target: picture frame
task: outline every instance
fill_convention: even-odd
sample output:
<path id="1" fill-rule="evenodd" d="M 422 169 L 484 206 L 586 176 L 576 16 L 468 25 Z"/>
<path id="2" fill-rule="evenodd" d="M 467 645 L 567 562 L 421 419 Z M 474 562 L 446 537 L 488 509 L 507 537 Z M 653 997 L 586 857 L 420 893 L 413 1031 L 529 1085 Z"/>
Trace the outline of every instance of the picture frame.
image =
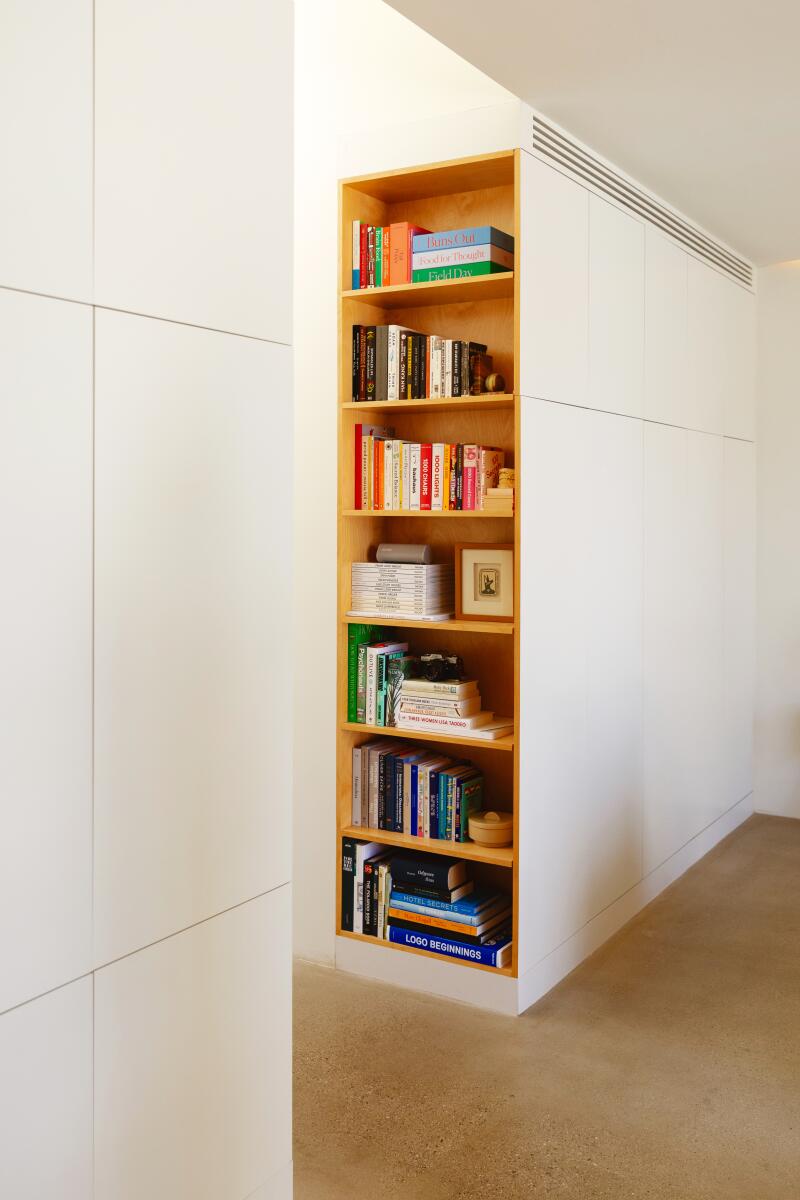
<path id="1" fill-rule="evenodd" d="M 510 622 L 514 620 L 514 547 L 512 543 L 470 543 L 455 543 L 455 612 L 457 620 Z"/>

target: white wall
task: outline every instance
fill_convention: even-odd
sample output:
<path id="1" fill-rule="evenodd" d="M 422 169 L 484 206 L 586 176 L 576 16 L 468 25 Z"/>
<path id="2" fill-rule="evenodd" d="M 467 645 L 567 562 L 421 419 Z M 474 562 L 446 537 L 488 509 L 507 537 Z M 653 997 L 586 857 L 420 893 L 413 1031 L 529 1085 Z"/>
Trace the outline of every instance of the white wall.
<path id="1" fill-rule="evenodd" d="M 2 7 L 0 65 L 7 89 L 0 139 L 9 182 L 0 192 L 0 534 L 4 563 L 0 618 L 0 1195 L 22 1200 L 155 1200 L 284 1199 L 291 1194 L 290 832 L 291 754 L 291 115 L 292 3 L 133 0 L 12 0 Z"/>
<path id="2" fill-rule="evenodd" d="M 798 337 L 800 326 L 800 263 L 790 262 L 759 271 L 758 372 L 758 660 L 756 713 L 756 807 L 761 811 L 800 819 L 800 560 L 797 553 L 797 533 L 800 522 L 800 361 Z"/>
<path id="3" fill-rule="evenodd" d="M 295 896 L 294 944 L 297 955 L 321 962 L 334 962 L 335 830 L 335 726 L 336 546 L 337 180 L 341 176 L 482 150 L 512 98 L 509 93 L 379 0 L 296 0 L 295 127 L 296 198 L 295 221 L 295 538 L 296 546 L 294 659 L 296 692 L 295 712 L 294 859 Z M 364 88 L 364 72 L 353 67 L 357 60 L 380 65 L 380 87 Z"/>

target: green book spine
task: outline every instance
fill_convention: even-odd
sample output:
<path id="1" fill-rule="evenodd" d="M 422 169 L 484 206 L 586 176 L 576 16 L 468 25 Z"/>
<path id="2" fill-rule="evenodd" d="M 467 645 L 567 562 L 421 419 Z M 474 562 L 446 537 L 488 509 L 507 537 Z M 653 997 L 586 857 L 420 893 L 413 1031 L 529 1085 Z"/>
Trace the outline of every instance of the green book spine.
<path id="1" fill-rule="evenodd" d="M 483 776 L 466 779 L 461 786 L 460 828 L 457 832 L 457 840 L 463 842 L 469 841 L 469 831 L 468 820 L 471 813 L 480 811 L 483 805 Z"/>
<path id="2" fill-rule="evenodd" d="M 377 226 L 375 230 L 375 286 L 381 286 L 382 280 L 383 230 L 381 226 Z"/>
<path id="3" fill-rule="evenodd" d="M 366 681 L 366 645 L 371 642 L 381 640 L 383 636 L 383 627 L 370 624 L 350 624 L 348 628 L 348 669 L 347 718 L 348 722 L 365 723 Z M 361 707 L 362 713 L 358 715 Z"/>
<path id="4" fill-rule="evenodd" d="M 412 282 L 428 282 L 466 278 L 494 273 L 508 272 L 508 268 L 494 262 L 480 262 L 463 265 L 421 269 L 412 271 Z"/>

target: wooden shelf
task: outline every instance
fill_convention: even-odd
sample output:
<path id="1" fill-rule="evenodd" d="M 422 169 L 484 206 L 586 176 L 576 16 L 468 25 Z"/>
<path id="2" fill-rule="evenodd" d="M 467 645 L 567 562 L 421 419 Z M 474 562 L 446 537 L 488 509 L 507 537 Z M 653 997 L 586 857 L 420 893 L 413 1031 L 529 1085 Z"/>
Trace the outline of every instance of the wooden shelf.
<path id="1" fill-rule="evenodd" d="M 446 744 L 468 746 L 473 748 L 507 752 L 514 752 L 514 735 L 508 735 L 492 740 L 456 735 L 449 735 L 388 727 L 369 725 L 351 722 L 343 722 L 341 728 L 347 731 L 360 733 L 374 737 L 379 736 L 396 737 L 411 741 L 425 741 Z"/>
<path id="2" fill-rule="evenodd" d="M 454 620 L 432 621 L 398 618 L 393 615 L 381 616 L 377 614 L 368 615 L 346 615 L 342 618 L 345 624 L 377 624 L 400 628 L 409 628 L 449 632 L 514 636 L 514 622 Z"/>
<path id="3" fill-rule="evenodd" d="M 498 273 L 461 279 L 441 280 L 428 283 L 415 283 L 342 291 L 341 296 L 342 301 L 356 300 L 373 306 L 385 308 L 405 308 L 502 299 L 514 299 L 514 270 Z"/>
<path id="4" fill-rule="evenodd" d="M 394 518 L 403 519 L 408 518 L 439 519 L 472 519 L 508 521 L 514 519 L 513 514 L 502 515 L 480 510 L 445 510 L 441 511 L 397 509 L 343 509 L 340 515 L 345 518 Z"/>
<path id="5" fill-rule="evenodd" d="M 514 393 L 482 393 L 463 397 L 449 397 L 438 399 L 427 399 L 373 402 L 344 402 L 341 406 L 342 411 L 391 412 L 419 412 L 484 411 L 496 411 L 502 409 L 510 409 L 514 407 L 515 397 Z"/>
<path id="6" fill-rule="evenodd" d="M 495 975 L 510 977 L 515 975 L 512 967 L 497 968 L 463 959 L 453 958 L 418 948 L 405 946 L 374 937 L 355 933 L 337 928 L 337 936 L 354 939 L 388 951 L 423 955 L 427 958 L 441 962 L 450 962 L 469 969 L 487 971 Z"/>
<path id="7" fill-rule="evenodd" d="M 480 846 L 473 842 L 459 843 L 443 840 L 417 837 L 381 830 L 376 830 L 359 826 L 348 825 L 340 830 L 340 836 L 360 838 L 372 842 L 379 842 L 387 845 L 407 848 L 417 852 L 422 851 L 508 868 L 513 867 L 514 857 L 513 847 L 490 847 Z"/>

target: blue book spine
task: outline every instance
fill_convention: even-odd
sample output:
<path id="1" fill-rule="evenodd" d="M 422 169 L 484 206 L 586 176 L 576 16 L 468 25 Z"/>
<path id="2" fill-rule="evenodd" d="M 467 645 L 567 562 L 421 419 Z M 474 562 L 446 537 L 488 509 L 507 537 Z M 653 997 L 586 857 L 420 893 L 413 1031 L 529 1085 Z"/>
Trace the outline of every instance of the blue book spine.
<path id="1" fill-rule="evenodd" d="M 479 889 L 472 894 L 457 901 L 450 902 L 428 897 L 423 898 L 412 893 L 406 893 L 400 888 L 392 890 L 392 902 L 398 901 L 404 904 L 419 909 L 421 905 L 426 908 L 439 910 L 445 913 L 458 913 L 476 917 L 476 923 L 480 923 L 482 912 L 496 901 L 499 893 L 485 889 Z"/>
<path id="2" fill-rule="evenodd" d="M 511 253 L 514 251 L 514 237 L 491 226 L 481 226 L 430 233 L 414 235 L 412 249 L 414 253 L 436 249 L 443 250 L 489 244 L 497 246 Z"/>
<path id="3" fill-rule="evenodd" d="M 440 776 L 439 782 L 438 795 L 437 832 L 437 837 L 441 839 L 445 839 L 446 833 L 447 809 L 447 792 L 449 776 L 443 772 Z"/>
<path id="4" fill-rule="evenodd" d="M 352 285 L 351 283 L 352 290 L 359 290 L 360 284 L 360 270 L 357 268 L 353 268 L 352 271 Z"/>
<path id="5" fill-rule="evenodd" d="M 427 901 L 421 903 L 419 898 L 414 902 L 398 899 L 397 893 L 393 893 L 391 899 L 392 908 L 419 914 L 434 915 L 439 910 L 427 907 Z M 450 910 L 447 914 L 447 919 L 464 925 L 466 929 L 479 925 L 484 918 L 481 914 L 475 916 Z"/>
<path id="6" fill-rule="evenodd" d="M 408 930 L 389 925 L 389 941 L 400 945 L 428 951 L 447 957 L 456 958 L 491 966 L 496 966 L 499 952 L 511 938 L 497 939 L 494 944 L 470 945 L 420 931 Z"/>

